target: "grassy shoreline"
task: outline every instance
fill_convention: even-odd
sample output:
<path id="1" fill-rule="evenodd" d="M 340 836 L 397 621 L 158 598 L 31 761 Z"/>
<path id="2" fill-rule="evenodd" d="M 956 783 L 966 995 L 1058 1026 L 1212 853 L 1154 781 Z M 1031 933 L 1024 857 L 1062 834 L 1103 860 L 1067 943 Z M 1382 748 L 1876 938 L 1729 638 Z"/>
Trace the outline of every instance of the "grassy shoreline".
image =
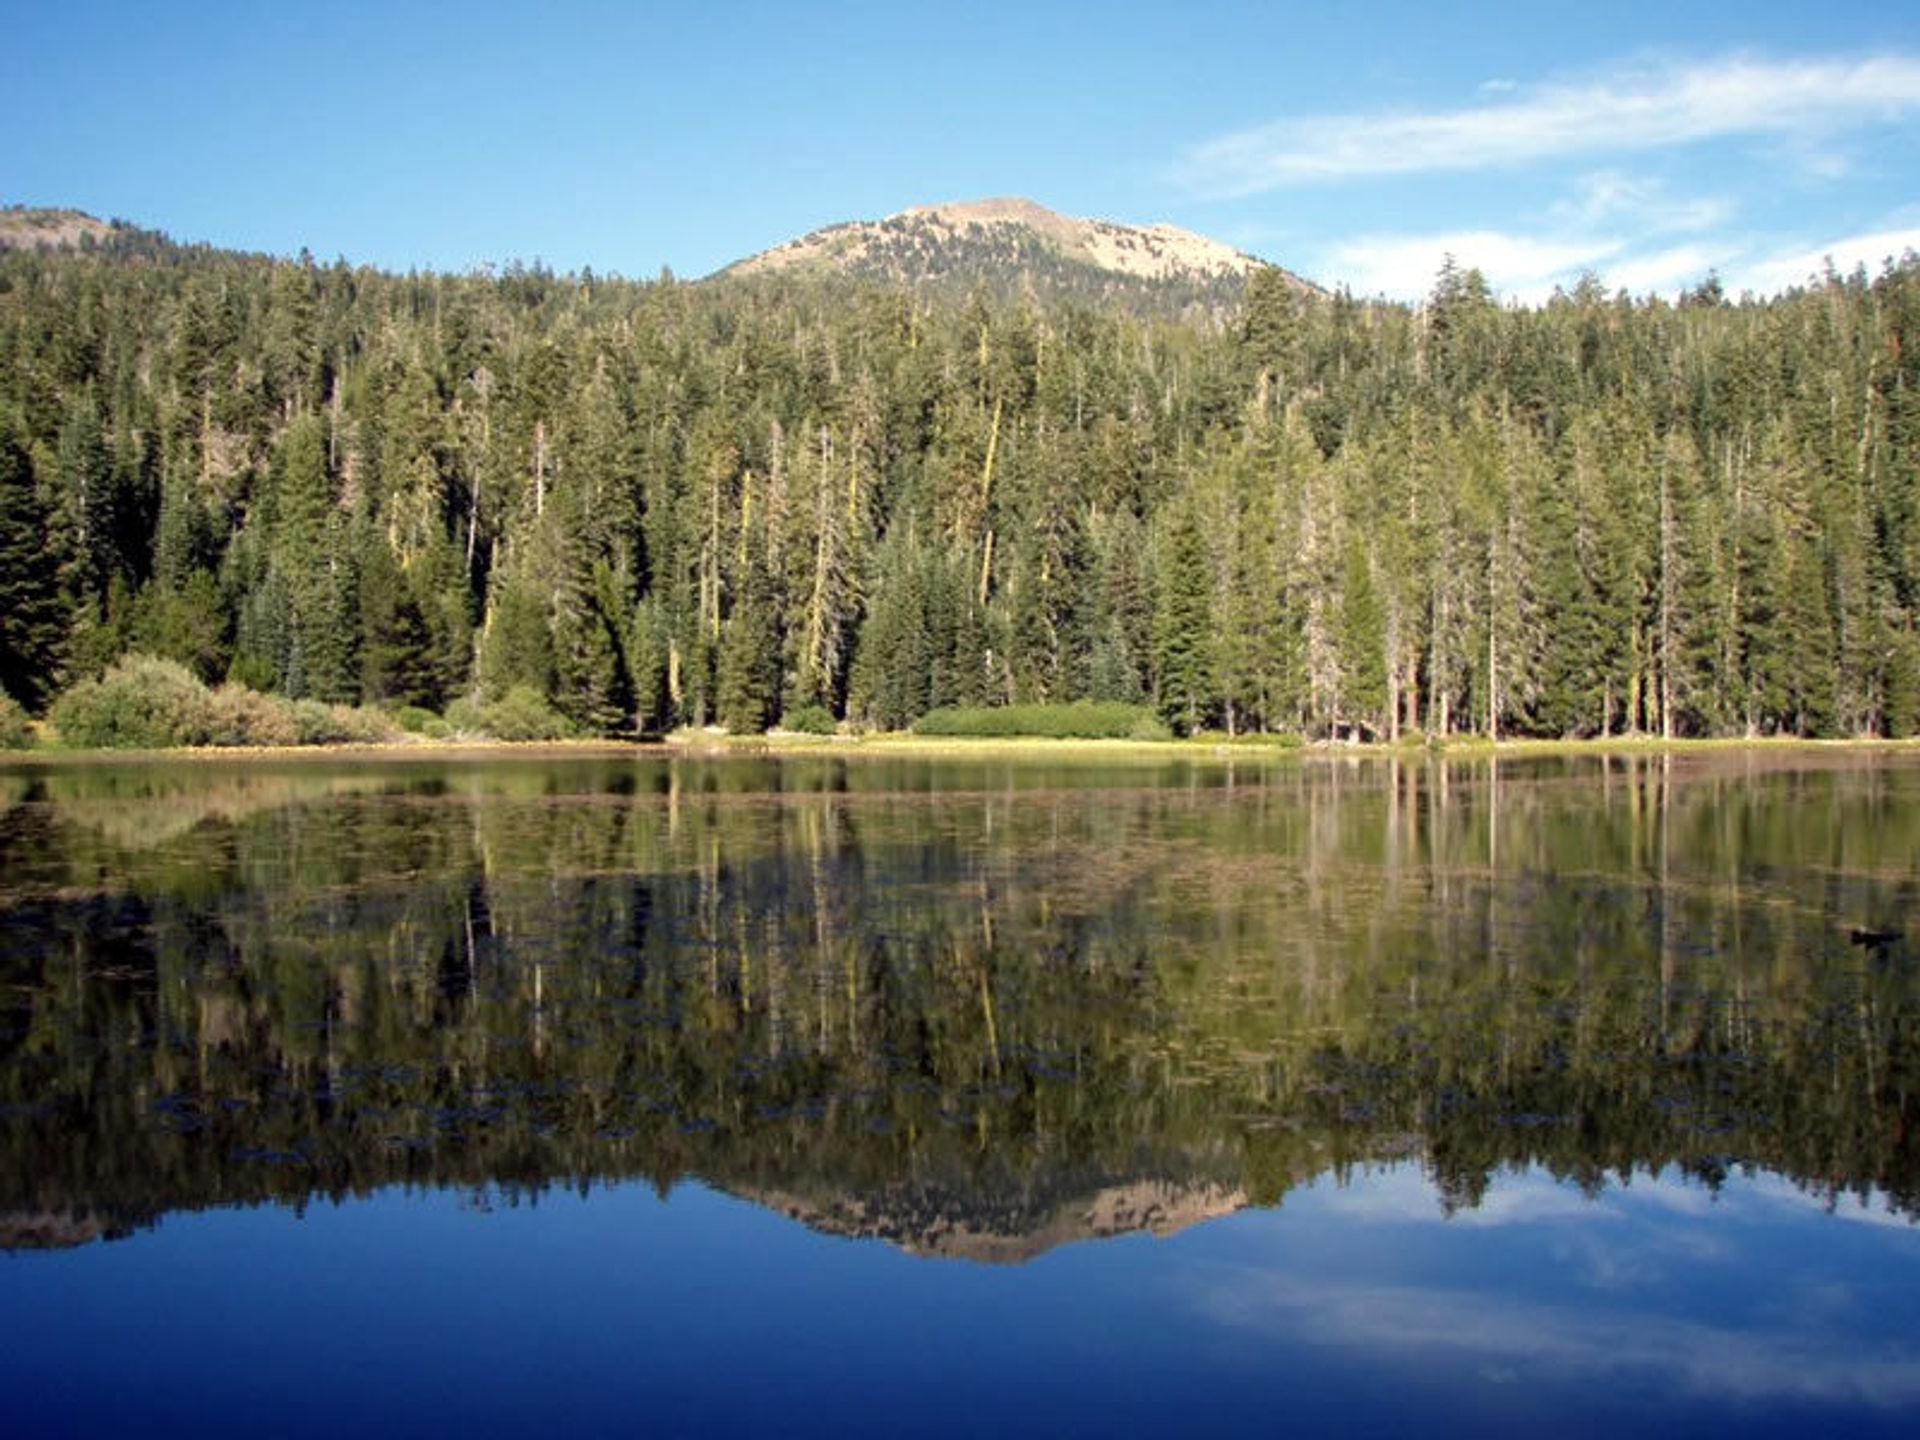
<path id="1" fill-rule="evenodd" d="M 50 746 L 0 751 L 0 764 L 133 763 L 156 761 L 445 761 L 604 759 L 662 755 L 701 758 L 768 756 L 1097 759 L 1101 760 L 1191 759 L 1289 763 L 1362 759 L 1487 759 L 1714 753 L 1857 753 L 1920 751 L 1920 738 L 1713 737 L 1664 740 L 1656 736 L 1561 739 L 1525 738 L 1495 741 L 1467 734 L 1437 744 L 1419 740 L 1396 743 L 1309 742 L 1290 746 L 1255 740 L 1186 739 L 1158 740 L 1027 737 L 934 737 L 902 732 L 825 736 L 788 732 L 735 736 L 715 731 L 679 731 L 654 740 L 597 739 L 530 741 L 409 738 L 385 742 L 273 746 L 190 746 L 138 749 L 87 749 Z"/>
<path id="2" fill-rule="evenodd" d="M 711 732 L 677 732 L 663 741 L 666 748 L 677 753 L 708 755 L 785 754 L 944 756 L 1084 755 L 1090 758 L 1197 758 L 1295 762 L 1368 758 L 1429 759 L 1519 758 L 1627 754 L 1759 752 L 1764 753 L 1836 753 L 1920 750 L 1920 738 L 1890 739 L 1875 737 L 1816 739 L 1793 737 L 1728 737 L 1663 739 L 1654 735 L 1574 739 L 1528 738 L 1494 741 L 1470 735 L 1435 743 L 1419 740 L 1390 743 L 1309 742 L 1291 746 L 1253 740 L 1186 739 L 1154 740 L 1024 737 L 934 737 L 896 731 L 859 736 L 817 736 L 783 732 L 737 737 Z"/>

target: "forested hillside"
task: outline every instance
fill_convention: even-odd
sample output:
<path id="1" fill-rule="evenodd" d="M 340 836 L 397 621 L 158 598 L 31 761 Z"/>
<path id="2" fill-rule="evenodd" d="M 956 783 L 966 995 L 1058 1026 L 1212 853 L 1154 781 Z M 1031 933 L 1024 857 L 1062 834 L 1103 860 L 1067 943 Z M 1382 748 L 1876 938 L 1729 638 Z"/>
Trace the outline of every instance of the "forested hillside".
<path id="1" fill-rule="evenodd" d="M 296 697 L 430 707 L 529 685 L 583 731 L 616 734 L 711 722 L 753 731 L 812 705 L 862 726 L 901 727 L 935 705 L 1086 698 L 1150 701 L 1177 727 L 1357 732 L 1912 734 L 1920 722 L 1920 262 L 1821 280 L 1775 301 L 1731 303 L 1710 285 L 1679 304 L 1612 296 L 1593 283 L 1537 309 L 1499 306 L 1475 273 L 1448 267 L 1420 308 L 1299 295 L 1277 270 L 1256 278 L 1236 321 L 1196 325 L 1062 302 L 937 300 L 880 284 L 780 276 L 643 283 L 514 266 L 497 274 L 404 275 L 184 247 L 126 228 L 76 249 L 0 251 L 0 683 L 30 710 L 132 650 Z"/>

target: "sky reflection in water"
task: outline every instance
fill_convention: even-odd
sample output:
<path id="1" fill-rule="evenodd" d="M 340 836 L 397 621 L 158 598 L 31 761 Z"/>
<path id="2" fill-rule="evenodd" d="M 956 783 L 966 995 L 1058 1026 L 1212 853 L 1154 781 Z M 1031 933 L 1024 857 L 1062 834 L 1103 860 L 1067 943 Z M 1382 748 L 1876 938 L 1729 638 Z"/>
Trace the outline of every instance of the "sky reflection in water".
<path id="1" fill-rule="evenodd" d="M 695 1183 L 663 1200 L 636 1184 L 512 1205 L 466 1193 L 390 1193 L 342 1204 L 178 1214 L 133 1241 L 60 1254 L 17 1253 L 0 1268 L 0 1321 L 14 1434 L 209 1427 L 263 1433 L 747 1432 L 1115 1433 L 1203 1423 L 1338 1427 L 1357 1433 L 1515 1433 L 1546 1423 L 1563 1433 L 1675 1433 L 1736 1423 L 1747 1433 L 1907 1433 L 1920 1400 L 1920 1229 L 1846 1199 L 1831 1215 L 1783 1181 L 1735 1177 L 1714 1197 L 1695 1181 L 1644 1176 L 1589 1200 L 1537 1171 L 1499 1176 L 1480 1210 L 1448 1219 L 1416 1163 L 1309 1184 L 1278 1210 L 1245 1210 L 1163 1238 L 1140 1234 L 1066 1247 L 1014 1268 L 911 1256 L 886 1245 L 827 1236 Z"/>

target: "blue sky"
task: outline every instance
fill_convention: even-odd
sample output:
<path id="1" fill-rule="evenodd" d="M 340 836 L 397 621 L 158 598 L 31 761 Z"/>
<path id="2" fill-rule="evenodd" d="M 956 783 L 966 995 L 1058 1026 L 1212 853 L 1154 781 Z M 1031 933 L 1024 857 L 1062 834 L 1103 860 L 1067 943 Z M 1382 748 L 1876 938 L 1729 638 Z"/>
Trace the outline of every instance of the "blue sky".
<path id="1" fill-rule="evenodd" d="M 1186 225 L 1358 294 L 1420 295 L 1447 252 L 1483 269 L 1503 296 L 1534 300 L 1591 268 L 1609 285 L 1670 294 L 1716 268 L 1732 289 L 1770 290 L 1805 279 L 1830 254 L 1842 270 L 1920 245 L 1920 5 L 1621 4 L 1603 6 L 882 4 L 437 6 L 134 5 L 0 1 L 0 202 L 69 205 L 163 229 L 178 239 L 406 268 L 539 259 L 558 268 L 695 276 L 819 225 L 945 200 L 1020 193 L 1067 213 Z"/>

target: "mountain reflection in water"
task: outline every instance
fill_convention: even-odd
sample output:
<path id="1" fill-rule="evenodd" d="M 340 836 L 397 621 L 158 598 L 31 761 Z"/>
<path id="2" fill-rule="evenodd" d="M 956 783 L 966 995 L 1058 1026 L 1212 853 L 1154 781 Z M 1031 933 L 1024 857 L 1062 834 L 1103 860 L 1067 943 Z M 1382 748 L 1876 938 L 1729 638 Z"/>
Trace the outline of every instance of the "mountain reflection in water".
<path id="1" fill-rule="evenodd" d="M 393 1185 L 530 1192 L 638 1177 L 663 1191 L 691 1177 L 834 1233 L 879 1237 L 912 1252 L 1016 1262 L 1080 1237 L 1177 1228 L 1371 1165 L 1416 1161 L 1446 1213 L 1471 1213 L 1498 1172 L 1535 1167 L 1596 1194 L 1612 1179 L 1663 1171 L 1715 1187 L 1743 1167 L 1833 1201 L 1855 1194 L 1911 1219 L 1920 1200 L 1920 967 L 1907 941 L 1853 946 L 1855 927 L 1920 933 L 1920 764 L 1909 754 L 1811 759 L 1803 753 L 1547 762 L 1055 765 L 839 759 L 15 767 L 0 778 L 0 1244 L 59 1247 L 140 1230 L 172 1211 L 362 1195 Z"/>

